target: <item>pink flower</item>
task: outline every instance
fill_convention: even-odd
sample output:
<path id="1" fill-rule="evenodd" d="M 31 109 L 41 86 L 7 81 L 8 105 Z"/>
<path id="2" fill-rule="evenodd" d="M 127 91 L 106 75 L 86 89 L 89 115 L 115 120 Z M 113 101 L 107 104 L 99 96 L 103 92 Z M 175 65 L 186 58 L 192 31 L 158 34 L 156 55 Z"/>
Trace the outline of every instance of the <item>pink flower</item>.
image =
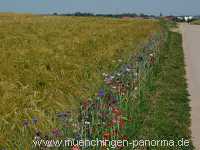
<path id="1" fill-rule="evenodd" d="M 119 116 L 123 113 L 117 108 L 113 108 L 112 111 L 116 116 Z"/>
<path id="2" fill-rule="evenodd" d="M 71 150 L 82 150 L 78 147 L 80 146 L 74 145 Z"/>

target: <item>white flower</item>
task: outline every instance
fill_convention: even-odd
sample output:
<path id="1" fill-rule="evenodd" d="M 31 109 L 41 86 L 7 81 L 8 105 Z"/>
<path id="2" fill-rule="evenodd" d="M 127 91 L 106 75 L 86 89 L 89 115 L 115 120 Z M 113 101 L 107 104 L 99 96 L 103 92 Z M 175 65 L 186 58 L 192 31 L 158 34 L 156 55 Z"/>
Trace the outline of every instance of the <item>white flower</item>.
<path id="1" fill-rule="evenodd" d="M 114 79 L 115 77 L 114 76 L 110 76 L 110 79 Z"/>
<path id="2" fill-rule="evenodd" d="M 109 75 L 106 73 L 102 73 L 103 76 L 107 77 Z"/>
<path id="3" fill-rule="evenodd" d="M 118 62 L 122 62 L 122 59 L 118 59 Z"/>
<path id="4" fill-rule="evenodd" d="M 121 74 L 119 73 L 117 73 L 117 76 L 121 76 Z"/>
<path id="5" fill-rule="evenodd" d="M 152 57 L 154 56 L 152 52 L 149 56 Z"/>
<path id="6" fill-rule="evenodd" d="M 126 71 L 129 72 L 131 71 L 131 69 L 127 68 L 126 67 Z"/>
<path id="7" fill-rule="evenodd" d="M 116 86 L 112 86 L 113 89 L 116 89 Z"/>
<path id="8" fill-rule="evenodd" d="M 117 61 L 113 60 L 112 59 L 112 63 L 115 63 Z"/>
<path id="9" fill-rule="evenodd" d="M 39 140 L 42 139 L 38 136 L 35 136 L 34 139 L 35 140 Z"/>
<path id="10" fill-rule="evenodd" d="M 138 90 L 138 87 L 135 87 L 134 90 Z"/>
<path id="11" fill-rule="evenodd" d="M 90 125 L 90 122 L 86 121 L 85 122 L 86 125 Z"/>

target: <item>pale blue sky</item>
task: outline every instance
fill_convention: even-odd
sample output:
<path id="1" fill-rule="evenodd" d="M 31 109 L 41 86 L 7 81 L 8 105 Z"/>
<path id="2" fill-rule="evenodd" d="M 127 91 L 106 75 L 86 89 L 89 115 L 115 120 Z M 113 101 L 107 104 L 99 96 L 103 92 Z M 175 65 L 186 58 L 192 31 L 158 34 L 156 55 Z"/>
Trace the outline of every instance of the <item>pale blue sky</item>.
<path id="1" fill-rule="evenodd" d="M 161 12 L 166 15 L 174 14 L 177 15 L 200 15 L 200 0 L 0 0 L 0 12 L 21 12 L 44 13 L 51 13 L 55 12 L 66 13 L 70 13 L 79 11 L 83 12 L 102 13 L 115 13 L 132 12 L 150 14 L 158 14 Z"/>

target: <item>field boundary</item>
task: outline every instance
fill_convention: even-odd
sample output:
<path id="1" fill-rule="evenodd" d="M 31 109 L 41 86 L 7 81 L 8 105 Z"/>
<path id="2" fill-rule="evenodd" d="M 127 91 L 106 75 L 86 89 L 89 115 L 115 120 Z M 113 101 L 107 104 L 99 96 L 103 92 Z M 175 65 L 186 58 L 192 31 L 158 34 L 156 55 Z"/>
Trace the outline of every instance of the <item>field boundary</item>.
<path id="1" fill-rule="evenodd" d="M 146 91 L 145 95 L 147 103 L 148 109 L 146 113 L 146 118 L 142 126 L 143 127 L 138 134 L 143 136 L 145 138 L 152 138 L 156 137 L 159 139 L 167 138 L 176 141 L 182 138 L 189 141 L 189 145 L 186 146 L 170 148 L 170 149 L 183 150 L 193 149 L 193 145 L 191 140 L 191 136 L 190 125 L 191 124 L 190 117 L 189 95 L 187 89 L 187 84 L 185 76 L 185 70 L 184 57 L 182 43 L 182 38 L 180 33 L 173 32 L 169 31 L 167 40 L 164 46 L 161 50 L 159 63 L 155 67 L 154 74 L 151 82 L 152 86 Z M 160 150 L 164 150 L 168 148 L 159 147 Z"/>

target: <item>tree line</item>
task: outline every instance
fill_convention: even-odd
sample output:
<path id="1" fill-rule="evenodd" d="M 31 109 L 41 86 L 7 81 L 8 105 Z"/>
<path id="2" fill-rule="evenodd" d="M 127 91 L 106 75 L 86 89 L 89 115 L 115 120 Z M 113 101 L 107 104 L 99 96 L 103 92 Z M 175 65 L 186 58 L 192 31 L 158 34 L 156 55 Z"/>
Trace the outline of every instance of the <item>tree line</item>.
<path id="1" fill-rule="evenodd" d="M 130 13 L 114 14 L 96 14 L 92 13 L 82 12 L 68 13 L 60 14 L 56 12 L 51 15 L 58 16 L 88 16 L 86 17 L 90 16 L 94 16 L 107 17 L 121 18 L 124 17 L 138 17 L 149 18 L 149 17 L 153 18 L 158 17 L 153 15 L 147 15 L 142 13 L 140 14 L 134 13 Z"/>

